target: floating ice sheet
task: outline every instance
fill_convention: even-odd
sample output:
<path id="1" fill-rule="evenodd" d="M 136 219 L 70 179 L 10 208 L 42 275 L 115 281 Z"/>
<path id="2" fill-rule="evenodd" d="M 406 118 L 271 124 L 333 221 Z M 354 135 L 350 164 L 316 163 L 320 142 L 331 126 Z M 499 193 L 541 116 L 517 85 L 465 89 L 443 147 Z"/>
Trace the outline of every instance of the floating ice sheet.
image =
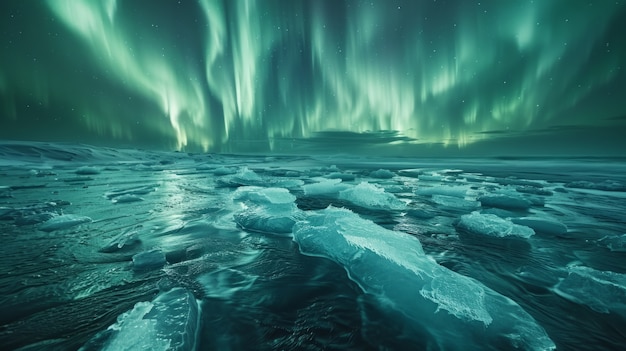
<path id="1" fill-rule="evenodd" d="M 528 238 L 535 234 L 534 230 L 526 226 L 515 224 L 509 220 L 506 220 L 492 214 L 482 214 L 474 210 L 471 214 L 463 215 L 458 225 L 458 227 L 472 233 L 494 237 L 517 237 Z"/>
<path id="2" fill-rule="evenodd" d="M 397 198 L 392 194 L 385 192 L 384 189 L 372 184 L 365 182 L 361 182 L 359 185 L 351 187 L 339 193 L 339 198 L 350 202 L 356 205 L 371 209 L 388 210 L 401 210 L 406 208 L 406 204 Z"/>
<path id="3" fill-rule="evenodd" d="M 599 271 L 589 267 L 581 266 L 567 267 L 568 275 L 559 282 L 555 287 L 554 291 L 561 296 L 573 302 L 586 305 L 597 312 L 606 313 L 613 311 L 626 316 L 626 275 L 609 271 Z"/>
<path id="4" fill-rule="evenodd" d="M 302 253 L 312 256 L 326 257 L 345 268 L 350 278 L 366 292 L 376 296 L 387 305 L 403 313 L 409 323 L 415 323 L 428 330 L 436 337 L 439 349 L 481 350 L 498 347 L 505 347 L 501 342 L 506 339 L 509 348 L 540 350 L 554 349 L 554 345 L 541 326 L 515 302 L 486 287 L 475 280 L 456 273 L 438 264 L 430 257 L 425 255 L 418 240 L 407 234 L 387 230 L 347 210 L 330 207 L 311 215 L 304 221 L 298 222 L 294 228 L 294 239 L 298 244 Z"/>
<path id="5" fill-rule="evenodd" d="M 291 235 L 292 228 L 295 223 L 295 217 L 300 211 L 295 204 L 296 197 L 289 193 L 288 189 L 278 188 L 266 188 L 251 186 L 239 188 L 233 196 L 234 201 L 241 203 L 242 207 L 239 211 L 234 214 L 235 222 L 242 228 L 246 230 L 279 235 Z"/>
<path id="6" fill-rule="evenodd" d="M 99 333 L 82 347 L 80 351 L 95 350 L 128 351 L 141 350 L 168 350 L 182 351 L 195 349 L 199 319 L 198 303 L 193 295 L 184 288 L 175 288 L 167 292 L 162 293 L 151 302 L 138 302 L 133 309 L 119 316 L 117 322 L 104 331 Z"/>
<path id="7" fill-rule="evenodd" d="M 319 195 L 326 195 L 330 196 L 338 194 L 339 192 L 348 189 L 349 185 L 342 183 L 341 179 L 328 179 L 322 178 L 316 183 L 303 185 L 302 188 L 306 196 Z"/>

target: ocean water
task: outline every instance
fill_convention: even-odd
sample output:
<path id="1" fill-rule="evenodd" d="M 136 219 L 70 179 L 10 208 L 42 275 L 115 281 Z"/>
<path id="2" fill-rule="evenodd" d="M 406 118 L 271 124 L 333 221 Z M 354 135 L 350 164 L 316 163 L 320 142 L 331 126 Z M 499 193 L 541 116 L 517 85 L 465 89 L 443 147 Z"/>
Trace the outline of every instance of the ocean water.
<path id="1" fill-rule="evenodd" d="M 0 300 L 2 304 L 0 343 L 3 349 L 41 350 L 158 349 L 189 350 L 429 350 L 505 349 L 620 350 L 626 345 L 626 162 L 621 159 L 384 159 L 344 156 L 258 156 L 195 154 L 102 148 L 80 144 L 0 143 Z"/>

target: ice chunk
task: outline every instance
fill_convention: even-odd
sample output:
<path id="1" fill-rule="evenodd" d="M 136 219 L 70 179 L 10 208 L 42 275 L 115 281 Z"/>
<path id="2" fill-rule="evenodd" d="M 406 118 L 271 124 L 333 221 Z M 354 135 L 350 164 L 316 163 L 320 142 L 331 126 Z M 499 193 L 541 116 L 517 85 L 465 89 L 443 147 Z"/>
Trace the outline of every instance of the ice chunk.
<path id="1" fill-rule="evenodd" d="M 480 207 L 480 203 L 476 201 L 467 200 L 460 198 L 452 196 L 444 195 L 432 195 L 432 201 L 439 205 L 443 207 L 453 208 L 461 210 L 466 210 L 470 211 Z"/>
<path id="2" fill-rule="evenodd" d="M 528 200 L 522 197 L 518 196 L 499 194 L 495 195 L 487 195 L 479 197 L 478 199 L 484 207 L 485 206 L 494 207 L 506 209 L 527 209 L 531 207 L 532 203 Z"/>
<path id="3" fill-rule="evenodd" d="M 116 203 L 127 203 L 143 201 L 143 198 L 133 194 L 127 194 L 114 198 L 113 202 Z"/>
<path id="4" fill-rule="evenodd" d="M 469 214 L 461 216 L 461 220 L 458 224 L 458 227 L 472 233 L 477 234 L 495 237 L 508 237 L 513 236 L 525 238 L 528 238 L 535 234 L 534 230 L 526 226 L 515 224 L 509 220 L 506 220 L 492 214 L 482 214 L 476 211 Z"/>
<path id="5" fill-rule="evenodd" d="M 50 232 L 58 230 L 66 229 L 82 224 L 91 222 L 93 220 L 89 217 L 70 214 L 66 214 L 53 217 L 43 223 L 39 227 L 39 229 L 46 232 Z"/>
<path id="6" fill-rule="evenodd" d="M 245 230 L 280 235 L 290 235 L 295 222 L 294 218 L 291 214 L 285 215 L 280 215 L 260 206 L 252 206 L 243 211 L 238 212 L 234 216 L 235 223 Z"/>
<path id="7" fill-rule="evenodd" d="M 568 275 L 555 286 L 555 292 L 564 298 L 577 303 L 586 305 L 597 312 L 606 313 L 613 311 L 625 315 L 626 313 L 626 275 L 608 271 L 599 271 L 588 267 L 580 266 L 568 267 Z"/>
<path id="8" fill-rule="evenodd" d="M 469 189 L 469 186 L 432 186 L 430 187 L 421 187 L 416 190 L 416 194 L 421 195 L 430 196 L 435 195 L 442 195 L 456 197 L 461 199 L 465 197 Z"/>
<path id="9" fill-rule="evenodd" d="M 606 236 L 598 240 L 598 243 L 602 244 L 608 248 L 612 251 L 617 252 L 626 252 L 626 234 L 620 235 L 622 236 L 617 235 L 613 236 Z"/>
<path id="10" fill-rule="evenodd" d="M 168 350 L 182 351 L 195 349 L 199 319 L 198 303 L 194 296 L 187 290 L 182 288 L 175 288 L 167 292 L 162 293 L 151 302 L 138 302 L 133 309 L 119 316 L 116 322 L 107 329 L 99 333 L 82 347 L 80 351 L 93 350 L 113 350 L 117 351 L 146 350 Z"/>
<path id="11" fill-rule="evenodd" d="M 294 226 L 294 238 L 303 254 L 328 258 L 345 268 L 349 277 L 359 285 L 362 290 L 379 298 L 384 305 L 399 311 L 407 318 L 407 322 L 425 329 L 437 338 L 437 344 L 440 349 L 482 350 L 490 344 L 505 348 L 544 350 L 555 349 L 554 344 L 540 325 L 514 301 L 488 288 L 477 281 L 454 272 L 440 265 L 424 253 L 421 245 L 416 238 L 407 234 L 388 230 L 360 217 L 348 210 L 329 207 L 321 211 L 317 211 Z"/>
<path id="12" fill-rule="evenodd" d="M 294 216 L 300 211 L 295 204 L 296 197 L 290 193 L 287 189 L 279 188 L 265 188 L 249 186 L 239 188 L 233 196 L 233 199 L 241 203 L 242 209 L 234 214 L 234 220 L 240 227 L 246 230 L 279 235 L 291 235 L 292 228 L 295 223 Z"/>
<path id="13" fill-rule="evenodd" d="M 358 185 L 339 192 L 339 198 L 350 202 L 359 206 L 372 209 L 389 210 L 401 210 L 406 208 L 406 204 L 402 201 L 398 199 L 392 194 L 385 192 L 384 189 L 372 184 L 366 182 L 362 182 Z"/>
<path id="14" fill-rule="evenodd" d="M 346 189 L 350 186 L 342 183 L 341 179 L 321 179 L 319 183 L 307 184 L 302 187 L 304 192 L 306 196 L 317 195 L 332 195 L 337 194 L 341 191 Z"/>
<path id="15" fill-rule="evenodd" d="M 540 232 L 550 234 L 559 235 L 567 233 L 567 227 L 563 224 L 559 222 L 553 220 L 536 217 L 523 217 L 511 219 L 513 223 L 525 226 L 532 228 L 536 232 Z"/>
<path id="16" fill-rule="evenodd" d="M 155 249 L 146 251 L 136 254 L 132 257 L 133 270 L 138 271 L 146 271 L 163 267 L 165 265 L 166 261 L 164 253 L 159 249 Z"/>
<path id="17" fill-rule="evenodd" d="M 385 169 L 379 169 L 375 171 L 373 171 L 368 175 L 373 178 L 386 179 L 390 179 L 394 177 L 395 175 L 395 173 Z"/>
<path id="18" fill-rule="evenodd" d="M 287 189 L 281 188 L 266 188 L 251 186 L 243 187 L 238 189 L 233 196 L 234 200 L 245 201 L 249 201 L 256 204 L 272 204 L 276 205 L 281 204 L 291 204 L 295 202 L 296 197 L 290 193 Z"/>
<path id="19" fill-rule="evenodd" d="M 246 167 L 243 167 L 235 174 L 218 179 L 217 183 L 219 186 L 226 187 L 253 186 L 271 187 L 294 188 L 300 187 L 304 182 L 298 179 L 281 179 L 274 177 L 262 177 L 252 170 L 251 170 Z"/>

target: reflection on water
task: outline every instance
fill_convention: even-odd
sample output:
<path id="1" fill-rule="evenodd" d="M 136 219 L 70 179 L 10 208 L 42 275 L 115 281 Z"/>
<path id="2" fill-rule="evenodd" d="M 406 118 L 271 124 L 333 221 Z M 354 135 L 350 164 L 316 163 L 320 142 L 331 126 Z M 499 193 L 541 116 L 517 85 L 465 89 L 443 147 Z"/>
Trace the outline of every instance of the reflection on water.
<path id="1" fill-rule="evenodd" d="M 407 321 L 401 307 L 364 291 L 351 280 L 343 267 L 326 258 L 304 256 L 290 236 L 247 230 L 236 225 L 235 214 L 244 209 L 260 213 L 271 217 L 271 207 L 245 207 L 232 196 L 241 185 L 282 187 L 297 197 L 295 221 L 329 206 L 344 207 L 385 228 L 414 235 L 439 265 L 475 280 L 516 302 L 542 326 L 559 349 L 619 349 L 626 341 L 626 334 L 619 326 L 626 322 L 626 286 L 618 284 L 626 272 L 624 250 L 619 250 L 619 237 L 625 233 L 623 191 L 568 187 L 578 173 L 569 173 L 563 180 L 544 163 L 529 160 L 523 172 L 514 167 L 517 178 L 511 178 L 493 159 L 483 171 L 479 162 L 431 165 L 414 161 L 377 163 L 354 160 L 285 158 L 210 157 L 202 155 L 136 153 L 132 162 L 92 160 L 89 178 L 76 178 L 79 165 L 68 162 L 22 164 L 3 168 L 0 186 L 0 251 L 0 300 L 2 306 L 0 342 L 6 349 L 77 349 L 111 325 L 138 302 L 151 302 L 161 293 L 180 286 L 193 294 L 199 303 L 200 319 L 195 347 L 199 350 L 350 349 L 414 349 L 437 348 L 436 340 L 452 331 L 427 330 Z M 457 224 L 461 216 L 477 209 L 502 216 L 550 218 L 567 226 L 568 232 L 558 235 L 537 232 L 529 239 L 494 238 L 462 230 Z M 304 187 L 338 171 L 351 175 L 342 182 L 352 188 L 365 181 L 384 189 L 404 203 L 387 208 L 371 208 L 330 191 L 311 195 Z M 564 283 L 560 292 L 554 289 L 578 266 L 588 267 L 593 279 L 599 279 L 606 270 L 619 275 L 614 286 L 589 284 L 580 291 L 605 293 L 607 311 L 591 307 Z M 476 203 L 478 196 L 493 193 L 516 194 L 533 202 L 528 209 L 487 208 Z M 167 262 L 143 271 L 132 265 L 134 255 L 158 248 Z M 83 215 L 91 220 L 48 231 L 40 230 L 43 222 L 63 214 Z M 384 167 L 396 174 L 391 178 L 371 178 L 371 171 Z M 580 171 L 580 180 L 597 181 L 586 171 Z M 606 168 L 605 179 L 624 182 Z M 137 196 L 131 201 L 111 201 L 126 195 Z M 465 202 L 455 207 L 454 196 Z M 243 166 L 255 173 L 238 172 Z M 214 174 L 215 169 L 236 170 Z M 431 316 L 424 316 L 424 325 Z"/>

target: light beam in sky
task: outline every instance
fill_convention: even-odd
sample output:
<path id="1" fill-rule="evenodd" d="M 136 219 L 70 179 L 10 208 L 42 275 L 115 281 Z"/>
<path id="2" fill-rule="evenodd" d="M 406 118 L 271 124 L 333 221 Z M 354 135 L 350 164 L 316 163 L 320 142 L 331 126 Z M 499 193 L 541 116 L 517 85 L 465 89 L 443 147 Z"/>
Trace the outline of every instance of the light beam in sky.
<path id="1" fill-rule="evenodd" d="M 322 133 L 342 132 L 372 135 L 387 130 L 400 136 L 396 144 L 437 144 L 467 146 L 508 133 L 525 133 L 561 125 L 597 125 L 626 111 L 617 91 L 626 89 L 626 77 L 622 64 L 626 58 L 626 40 L 618 33 L 626 19 L 625 1 L 292 1 L 272 0 L 194 1 L 48 0 L 45 7 L 35 2 L 5 4 L 7 16 L 19 14 L 22 20 L 5 23 L 3 35 L 6 51 L 0 59 L 0 88 L 5 119 L 16 123 L 30 118 L 24 103 L 40 103 L 39 118 L 58 118 L 77 130 L 123 141 L 156 140 L 164 147 L 218 151 L 285 151 L 285 140 L 314 140 Z M 40 26 L 62 39 L 49 40 L 44 32 L 33 29 L 44 18 L 52 18 Z M 29 29 L 26 36 L 14 36 L 17 24 Z M 38 45 L 36 62 L 30 61 L 32 43 Z M 90 76 L 100 78 L 86 84 Z"/>

